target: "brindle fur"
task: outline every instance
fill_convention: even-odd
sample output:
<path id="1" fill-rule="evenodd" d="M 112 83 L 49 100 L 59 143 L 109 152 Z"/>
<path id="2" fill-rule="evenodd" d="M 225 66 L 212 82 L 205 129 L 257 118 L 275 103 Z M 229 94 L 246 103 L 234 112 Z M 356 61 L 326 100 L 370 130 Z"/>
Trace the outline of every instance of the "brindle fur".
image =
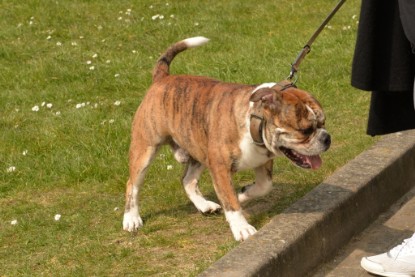
<path id="1" fill-rule="evenodd" d="M 134 116 L 130 149 L 130 177 L 127 183 L 124 229 L 132 231 L 141 226 L 142 222 L 138 212 L 138 193 L 148 166 L 161 145 L 170 143 L 180 162 L 188 162 L 183 178 L 183 185 L 190 198 L 202 212 L 216 212 L 221 206 L 203 199 L 197 186 L 197 181 L 204 168 L 208 169 L 212 177 L 215 190 L 225 212 L 241 212 L 240 202 L 232 184 L 232 175 L 241 168 L 241 161 L 244 149 L 241 149 L 241 142 L 249 130 L 247 120 L 253 107 L 262 107 L 265 118 L 269 123 L 263 133 L 267 140 L 272 139 L 274 125 L 284 129 L 301 141 L 305 136 L 302 130 L 321 128 L 324 124 L 324 115 L 318 102 L 308 93 L 292 87 L 281 92 L 277 87 L 269 89 L 272 93 L 267 102 L 263 97 L 253 100 L 252 92 L 257 85 L 226 83 L 206 77 L 183 75 L 169 75 L 169 66 L 176 54 L 187 49 L 187 45 L 183 41 L 173 45 L 159 59 L 153 73 L 153 82 Z M 256 177 L 255 183 L 240 200 L 261 195 L 269 191 L 272 185 L 272 158 L 276 156 L 277 149 L 269 149 L 258 146 L 248 146 L 262 155 L 263 163 L 254 166 Z M 244 230 L 234 231 L 233 219 L 229 219 L 236 240 L 245 239 L 256 229 L 247 229 L 248 235 L 244 234 L 246 227 L 240 227 Z M 306 104 L 314 111 L 314 115 L 307 109 Z M 262 94 L 260 89 L 256 94 Z M 234 232 L 241 232 L 240 236 Z M 242 225 L 246 223 L 236 222 Z"/>

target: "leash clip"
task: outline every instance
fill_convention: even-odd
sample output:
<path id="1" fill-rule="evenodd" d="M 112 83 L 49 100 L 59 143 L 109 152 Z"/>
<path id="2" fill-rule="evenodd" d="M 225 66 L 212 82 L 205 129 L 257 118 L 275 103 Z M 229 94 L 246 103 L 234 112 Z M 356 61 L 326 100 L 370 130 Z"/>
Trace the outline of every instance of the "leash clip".
<path id="1" fill-rule="evenodd" d="M 292 80 L 295 76 L 298 70 L 299 66 L 301 62 L 304 58 L 311 50 L 311 46 L 314 41 L 327 24 L 340 8 L 344 3 L 347 0 L 340 0 L 333 10 L 330 13 L 318 28 L 313 34 L 307 43 L 303 48 L 292 65 L 290 73 L 288 77 L 287 78 L 288 80 Z M 297 78 L 295 78 L 294 85 L 297 80 Z"/>
<path id="2" fill-rule="evenodd" d="M 295 84 L 298 78 L 296 74 L 302 61 L 305 57 L 311 50 L 311 46 L 307 44 L 303 48 L 300 52 L 297 57 L 293 63 L 291 67 L 291 70 L 289 75 L 286 79 L 291 81 L 294 77 L 294 79 L 293 83 Z"/>

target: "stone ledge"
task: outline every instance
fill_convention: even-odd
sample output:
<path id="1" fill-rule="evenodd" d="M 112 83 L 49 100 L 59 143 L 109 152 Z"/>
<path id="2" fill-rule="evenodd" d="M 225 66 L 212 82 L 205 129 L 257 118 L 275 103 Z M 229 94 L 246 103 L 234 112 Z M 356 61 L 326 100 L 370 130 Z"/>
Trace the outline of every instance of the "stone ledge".
<path id="1" fill-rule="evenodd" d="M 257 276 L 303 276 L 330 257 L 337 250 L 345 244 L 355 235 L 359 233 L 415 185 L 415 129 L 385 136 L 368 150 L 362 153 L 337 171 L 309 193 L 289 207 L 282 213 L 276 216 L 254 236 L 229 252 L 199 276 L 224 276 L 228 277 Z"/>

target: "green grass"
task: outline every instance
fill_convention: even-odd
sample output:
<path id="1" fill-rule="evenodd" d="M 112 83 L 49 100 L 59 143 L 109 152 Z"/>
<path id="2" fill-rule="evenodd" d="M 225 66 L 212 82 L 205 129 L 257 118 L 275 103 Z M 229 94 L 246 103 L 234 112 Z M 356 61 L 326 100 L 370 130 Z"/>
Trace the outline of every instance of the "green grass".
<path id="1" fill-rule="evenodd" d="M 168 149 L 163 149 L 149 171 L 141 196 L 144 226 L 135 236 L 123 231 L 121 225 L 128 168 L 128 153 L 131 119 L 151 80 L 151 71 L 156 59 L 171 43 L 191 36 L 202 35 L 212 39 L 208 45 L 180 54 L 173 63 L 172 72 L 211 76 L 226 81 L 246 83 L 258 83 L 281 80 L 288 75 L 291 63 L 308 39 L 337 1 L 330 1 L 184 1 L 34 1 L 0 1 L 0 276 L 194 276 L 237 245 L 223 216 L 201 216 L 186 197 L 180 183 L 182 167 L 174 161 Z M 277 160 L 274 171 L 274 189 L 271 194 L 245 206 L 250 221 L 258 228 L 321 182 L 326 177 L 372 144 L 374 140 L 365 134 L 369 95 L 350 87 L 350 71 L 357 25 L 353 15 L 359 14 L 359 1 L 347 2 L 316 41 L 311 52 L 301 65 L 298 85 L 314 94 L 325 107 L 328 129 L 332 135 L 333 143 L 330 151 L 325 154 L 323 167 L 317 171 L 300 170 L 284 160 Z M 217 201 L 209 176 L 204 174 L 201 189 L 208 198 Z M 241 172 L 234 177 L 236 189 L 253 180 L 252 172 Z M 62 214 L 59 221 L 54 220 L 55 214 Z M 158 14 L 165 18 L 151 19 Z"/>

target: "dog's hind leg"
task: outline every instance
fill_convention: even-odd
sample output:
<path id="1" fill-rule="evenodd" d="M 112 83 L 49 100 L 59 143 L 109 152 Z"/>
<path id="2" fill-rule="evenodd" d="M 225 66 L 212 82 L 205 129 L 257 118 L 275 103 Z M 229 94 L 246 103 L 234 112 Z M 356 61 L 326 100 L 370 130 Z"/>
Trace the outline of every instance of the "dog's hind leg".
<path id="1" fill-rule="evenodd" d="M 238 199 L 241 203 L 245 201 L 248 201 L 255 198 L 263 196 L 270 192 L 272 188 L 272 179 L 273 161 L 271 160 L 262 166 L 255 168 L 256 177 L 255 179 L 255 183 L 247 186 L 243 187 L 241 191 L 238 195 Z"/>
<path id="2" fill-rule="evenodd" d="M 142 219 L 139 214 L 138 195 L 141 184 L 143 183 L 145 174 L 147 169 L 157 150 L 157 147 L 147 147 L 143 148 L 137 148 L 130 152 L 130 177 L 127 183 L 126 194 L 126 202 L 124 215 L 123 222 L 123 229 L 127 231 L 132 232 L 136 230 L 143 225 Z"/>
<path id="3" fill-rule="evenodd" d="M 190 157 L 189 161 L 187 164 L 185 172 L 183 179 L 183 185 L 186 192 L 189 198 L 200 212 L 205 213 L 214 213 L 220 210 L 221 206 L 211 201 L 206 200 L 201 193 L 198 186 L 198 182 L 199 178 L 203 171 L 205 167 L 197 161 Z"/>

